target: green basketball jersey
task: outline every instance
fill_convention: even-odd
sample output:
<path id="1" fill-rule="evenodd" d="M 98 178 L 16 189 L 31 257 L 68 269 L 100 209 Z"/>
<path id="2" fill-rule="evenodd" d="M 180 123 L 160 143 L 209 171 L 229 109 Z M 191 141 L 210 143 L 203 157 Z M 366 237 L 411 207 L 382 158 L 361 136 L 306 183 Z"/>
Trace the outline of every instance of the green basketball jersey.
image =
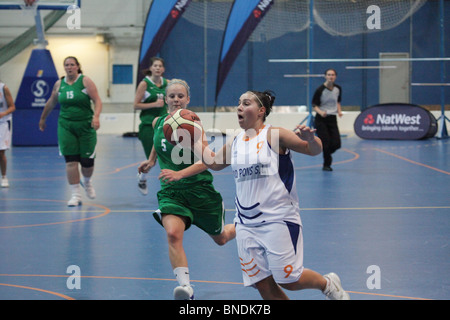
<path id="1" fill-rule="evenodd" d="M 60 117 L 65 119 L 74 121 L 83 120 L 91 120 L 93 116 L 93 111 L 91 105 L 91 100 L 87 93 L 86 89 L 83 84 L 83 77 L 84 77 L 81 73 L 78 79 L 74 83 L 70 85 L 66 83 L 65 77 L 61 79 L 61 82 L 59 90 L 58 101 L 60 104 Z"/>
<path id="2" fill-rule="evenodd" d="M 162 78 L 162 84 L 160 88 L 152 82 L 148 76 L 143 79 L 147 84 L 147 88 L 145 93 L 143 103 L 149 103 L 156 102 L 159 96 L 165 96 L 165 91 L 168 83 L 168 79 Z M 141 111 L 140 115 L 140 119 L 142 123 L 146 124 L 151 125 L 154 119 L 155 118 L 163 115 L 167 113 L 167 107 L 166 102 L 163 107 L 146 109 Z"/>
<path id="3" fill-rule="evenodd" d="M 191 151 L 187 151 L 178 146 L 174 146 L 168 142 L 164 136 L 163 128 L 164 120 L 168 114 L 166 113 L 157 120 L 155 128 L 154 139 L 154 146 L 156 153 L 157 151 L 158 162 L 161 169 L 170 169 L 175 171 L 179 171 L 193 164 L 198 160 Z M 194 183 L 212 183 L 213 177 L 211 173 L 207 170 L 193 176 L 186 178 L 167 184 L 161 181 L 161 188 L 163 189 L 168 187 L 175 188 L 187 188 Z"/>

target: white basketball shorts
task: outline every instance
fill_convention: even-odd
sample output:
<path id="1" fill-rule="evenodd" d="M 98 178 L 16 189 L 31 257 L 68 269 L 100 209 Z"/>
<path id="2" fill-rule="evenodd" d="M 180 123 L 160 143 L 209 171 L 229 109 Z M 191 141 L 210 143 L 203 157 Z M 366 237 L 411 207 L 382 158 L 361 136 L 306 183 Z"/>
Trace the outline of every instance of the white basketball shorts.
<path id="1" fill-rule="evenodd" d="M 297 281 L 300 277 L 303 271 L 303 246 L 302 229 L 301 225 L 290 223 L 269 223 L 256 227 L 250 227 L 240 224 L 236 224 L 236 238 L 240 262 L 245 286 L 254 286 L 254 284 L 272 275 L 274 279 L 277 283 L 292 283 Z"/>
<path id="2" fill-rule="evenodd" d="M 7 150 L 10 148 L 11 140 L 11 135 L 10 126 L 9 122 L 0 122 L 0 150 Z"/>

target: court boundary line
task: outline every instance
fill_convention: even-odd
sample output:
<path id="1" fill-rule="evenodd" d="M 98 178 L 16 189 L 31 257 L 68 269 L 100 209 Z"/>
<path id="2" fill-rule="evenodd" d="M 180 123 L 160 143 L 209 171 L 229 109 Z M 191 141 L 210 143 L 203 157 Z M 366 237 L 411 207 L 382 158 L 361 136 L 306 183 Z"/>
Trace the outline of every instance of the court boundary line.
<path id="1" fill-rule="evenodd" d="M 80 278 L 93 279 L 98 279 L 121 280 L 133 280 L 156 281 L 169 281 L 174 282 L 178 280 L 174 279 L 157 278 L 137 277 L 132 277 L 110 276 L 86 276 L 80 275 Z M 369 295 L 386 297 L 402 299 L 419 300 L 432 300 L 434 299 L 396 295 L 377 293 L 373 293 L 353 291 L 345 290 L 348 292 L 354 294 Z M 67 278 L 71 275 L 44 275 L 22 274 L 0 274 L 0 277 L 36 277 L 59 278 Z M 202 280 L 198 280 L 192 279 L 189 281 L 196 283 L 226 284 L 233 285 L 239 285 L 243 286 L 243 282 L 230 282 L 222 281 Z M 46 290 L 38 289 L 38 291 L 44 291 Z"/>
<path id="2" fill-rule="evenodd" d="M 442 173 L 449 175 L 450 175 L 450 172 L 445 171 L 428 165 L 418 162 L 415 161 L 396 154 L 380 149 L 376 148 L 374 148 L 372 149 L 386 154 L 411 163 L 417 165 L 422 166 L 429 169 Z"/>
<path id="3" fill-rule="evenodd" d="M 56 292 L 38 288 L 26 286 L 10 284 L 2 283 L 0 283 L 0 286 L 13 287 L 17 288 L 30 290 L 42 292 L 60 297 L 67 300 L 77 300 L 69 296 Z"/>
<path id="4" fill-rule="evenodd" d="M 334 162 L 333 165 L 343 164 L 346 163 L 358 160 L 360 157 L 361 156 L 357 153 L 345 148 L 342 148 L 341 151 L 347 152 L 353 155 L 355 157 L 348 159 Z M 313 165 L 296 167 L 293 169 L 298 170 L 302 170 L 312 168 L 322 167 L 324 165 L 322 164 L 317 164 Z"/>
<path id="5" fill-rule="evenodd" d="M 325 211 L 334 210 L 338 211 L 345 210 L 410 210 L 431 209 L 450 209 L 450 206 L 424 206 L 422 207 L 364 207 L 342 208 L 300 208 L 301 211 Z"/>
<path id="6" fill-rule="evenodd" d="M 26 225 L 6 226 L 0 226 L 0 229 L 13 229 L 17 228 L 36 227 L 62 224 L 79 222 L 86 221 L 103 217 L 107 215 L 112 211 L 108 208 L 102 205 L 89 203 L 91 204 L 88 204 L 95 207 L 99 207 L 104 209 L 103 213 L 95 216 L 83 218 L 64 221 L 53 222 L 33 224 Z M 31 201 L 54 202 L 66 202 L 62 200 L 40 199 L 3 199 L 10 201 Z M 72 212 L 77 212 L 82 213 L 87 211 L 83 210 L 80 210 L 78 211 L 69 211 Z M 2 214 L 5 212 L 1 212 Z M 98 211 L 93 211 L 96 212 Z"/>
<path id="7" fill-rule="evenodd" d="M 339 211 L 346 210 L 350 210 L 354 211 L 361 210 L 409 210 L 432 209 L 450 209 L 450 206 L 417 206 L 411 207 L 401 206 L 397 207 L 392 206 L 388 207 L 359 207 L 327 208 L 304 208 L 300 207 L 300 210 L 305 211 L 324 211 L 335 210 Z M 74 212 L 69 210 L 63 211 L 59 210 L 51 211 L 45 211 L 39 210 L 37 211 L 6 211 L 0 212 L 0 214 L 25 214 L 29 213 L 33 214 L 38 213 L 70 213 Z M 110 213 L 152 213 L 156 211 L 156 209 L 139 209 L 135 210 L 119 209 L 116 210 L 110 209 Z M 235 212 L 235 209 L 229 208 L 224 210 L 230 212 Z M 104 212 L 99 210 L 100 211 L 89 211 L 92 212 Z"/>

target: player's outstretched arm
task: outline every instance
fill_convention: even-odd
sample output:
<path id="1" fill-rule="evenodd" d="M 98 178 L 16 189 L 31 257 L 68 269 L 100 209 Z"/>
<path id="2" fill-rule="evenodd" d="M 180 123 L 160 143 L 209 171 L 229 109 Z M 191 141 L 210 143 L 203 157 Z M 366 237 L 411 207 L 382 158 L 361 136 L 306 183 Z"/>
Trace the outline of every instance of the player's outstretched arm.
<path id="1" fill-rule="evenodd" d="M 205 135 L 203 135 L 202 139 L 197 139 L 199 140 L 193 142 L 192 150 L 197 157 L 210 169 L 215 171 L 219 171 L 225 168 L 231 164 L 231 144 L 233 139 L 231 139 L 224 144 L 216 153 L 210 149 Z"/>
<path id="2" fill-rule="evenodd" d="M 278 127 L 272 127 L 270 133 L 270 141 L 272 146 L 278 146 L 280 153 L 284 153 L 284 150 L 287 148 L 296 152 L 308 155 L 315 156 L 322 152 L 322 144 L 320 138 L 314 135 L 316 130 L 311 128 L 304 125 L 298 125 L 293 131 Z"/>

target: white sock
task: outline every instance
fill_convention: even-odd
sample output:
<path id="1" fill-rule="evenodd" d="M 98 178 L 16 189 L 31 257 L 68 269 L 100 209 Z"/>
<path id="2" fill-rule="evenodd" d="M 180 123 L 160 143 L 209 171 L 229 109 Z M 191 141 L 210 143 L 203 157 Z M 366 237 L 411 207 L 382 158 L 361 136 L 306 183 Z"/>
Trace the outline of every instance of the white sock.
<path id="1" fill-rule="evenodd" d="M 145 173 L 141 172 L 139 175 L 139 180 L 144 181 L 148 180 L 147 179 L 147 173 Z"/>
<path id="2" fill-rule="evenodd" d="M 76 196 L 81 197 L 80 186 L 79 184 L 72 184 L 74 185 L 70 185 L 70 187 L 72 192 L 72 196 Z"/>
<path id="3" fill-rule="evenodd" d="M 179 282 L 180 286 L 190 286 L 189 269 L 186 267 L 177 267 L 179 268 L 175 268 L 173 271 L 178 282 Z"/>
<path id="4" fill-rule="evenodd" d="M 83 177 L 83 180 L 85 185 L 90 183 L 90 181 L 91 177 Z"/>
<path id="5" fill-rule="evenodd" d="M 327 277 L 323 277 L 326 279 L 327 283 L 324 290 L 322 291 L 324 294 L 328 294 L 330 291 L 330 286 L 331 282 L 329 278 Z"/>

